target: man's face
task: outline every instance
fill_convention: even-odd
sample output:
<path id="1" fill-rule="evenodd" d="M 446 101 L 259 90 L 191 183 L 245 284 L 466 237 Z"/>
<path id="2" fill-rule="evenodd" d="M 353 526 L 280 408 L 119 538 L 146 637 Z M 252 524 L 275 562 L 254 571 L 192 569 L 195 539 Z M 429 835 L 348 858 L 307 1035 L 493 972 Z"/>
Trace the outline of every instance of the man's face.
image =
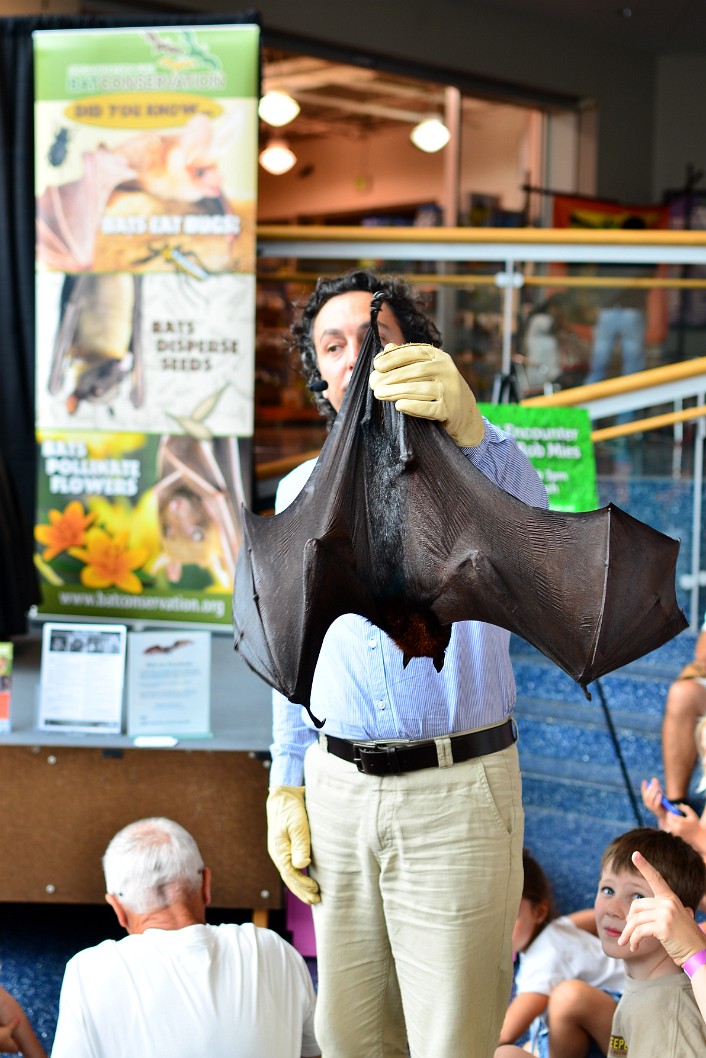
<path id="1" fill-rule="evenodd" d="M 324 394 L 336 411 L 340 410 L 361 345 L 370 323 L 370 308 L 373 294 L 363 291 L 355 291 L 334 296 L 325 303 L 314 320 L 313 339 L 320 374 L 329 384 Z M 387 303 L 383 302 L 378 318 L 378 329 L 383 346 L 390 343 L 403 344 L 405 339 L 395 315 Z"/>

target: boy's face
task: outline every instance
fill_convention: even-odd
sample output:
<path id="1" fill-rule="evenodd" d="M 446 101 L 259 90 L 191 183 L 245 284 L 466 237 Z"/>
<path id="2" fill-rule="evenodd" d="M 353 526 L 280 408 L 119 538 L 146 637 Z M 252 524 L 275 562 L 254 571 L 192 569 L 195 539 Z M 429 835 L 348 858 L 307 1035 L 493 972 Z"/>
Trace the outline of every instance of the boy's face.
<path id="1" fill-rule="evenodd" d="M 612 957 L 628 961 L 645 958 L 655 953 L 665 954 L 659 940 L 653 937 L 642 939 L 637 952 L 630 951 L 629 945 L 620 946 L 616 943 L 625 926 L 629 908 L 634 900 L 654 896 L 651 888 L 639 873 L 626 870 L 616 871 L 609 861 L 604 866 L 600 879 L 594 906 L 599 939 L 606 954 Z"/>

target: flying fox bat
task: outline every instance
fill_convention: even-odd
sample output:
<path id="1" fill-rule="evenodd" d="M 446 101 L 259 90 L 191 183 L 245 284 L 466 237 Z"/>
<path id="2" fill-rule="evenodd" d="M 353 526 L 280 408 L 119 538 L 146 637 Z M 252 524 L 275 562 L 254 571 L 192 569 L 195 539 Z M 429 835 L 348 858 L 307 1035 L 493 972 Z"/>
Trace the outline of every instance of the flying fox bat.
<path id="1" fill-rule="evenodd" d="M 131 377 L 130 399 L 134 407 L 140 407 L 144 400 L 141 337 L 141 277 L 123 273 L 93 274 L 83 273 L 77 276 L 66 276 L 62 287 L 60 319 L 54 341 L 48 385 L 49 392 L 54 395 L 59 394 L 70 376 L 70 387 L 66 399 L 66 409 L 72 415 L 76 414 L 83 401 L 108 404 L 117 396 L 127 374 Z"/>
<path id="2" fill-rule="evenodd" d="M 408 658 L 428 656 L 440 671 L 453 621 L 476 620 L 498 625 L 525 638 L 586 689 L 590 682 L 660 646 L 688 625 L 676 601 L 674 576 L 679 543 L 612 505 L 587 513 L 561 513 L 529 506 L 492 483 L 463 454 L 440 425 L 401 414 L 390 402 L 377 401 L 367 385 L 373 357 L 381 347 L 376 325 L 381 295 L 373 296 L 370 324 L 343 404 L 307 484 L 291 505 L 279 515 L 263 518 L 244 511 L 244 537 L 236 568 L 233 607 L 235 647 L 252 670 L 292 701 L 308 708 L 314 671 L 326 630 L 341 615 L 355 612 L 384 630 Z"/>
<path id="3" fill-rule="evenodd" d="M 244 492 L 236 440 L 232 438 L 197 439 L 191 436 L 165 436 L 160 441 L 157 459 L 157 468 L 160 479 L 154 487 L 158 502 L 158 520 L 162 549 L 162 553 L 154 568 L 165 568 L 168 580 L 175 584 L 181 580 L 184 565 L 197 565 L 209 571 L 221 590 L 230 591 L 233 583 L 232 573 L 241 539 L 240 521 L 238 515 Z"/>

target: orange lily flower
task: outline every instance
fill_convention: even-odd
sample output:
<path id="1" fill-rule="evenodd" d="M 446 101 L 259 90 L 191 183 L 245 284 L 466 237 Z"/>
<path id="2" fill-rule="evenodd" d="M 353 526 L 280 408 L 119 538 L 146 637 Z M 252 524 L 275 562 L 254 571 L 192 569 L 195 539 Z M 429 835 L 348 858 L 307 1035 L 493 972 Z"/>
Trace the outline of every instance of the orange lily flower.
<path id="1" fill-rule="evenodd" d="M 75 500 L 69 503 L 62 512 L 56 509 L 51 509 L 48 516 L 50 525 L 37 525 L 34 530 L 35 538 L 41 543 L 47 545 L 42 557 L 44 561 L 50 561 L 60 553 L 74 547 L 84 544 L 88 527 L 96 520 L 96 514 L 87 514 L 79 501 Z"/>
<path id="2" fill-rule="evenodd" d="M 81 582 L 88 588 L 105 588 L 114 586 L 128 593 L 137 594 L 142 593 L 142 583 L 133 571 L 143 565 L 148 556 L 148 550 L 143 547 L 128 548 L 128 532 L 119 533 L 113 538 L 100 528 L 92 528 L 86 535 L 86 548 L 73 547 L 69 553 L 86 564 L 81 572 Z"/>

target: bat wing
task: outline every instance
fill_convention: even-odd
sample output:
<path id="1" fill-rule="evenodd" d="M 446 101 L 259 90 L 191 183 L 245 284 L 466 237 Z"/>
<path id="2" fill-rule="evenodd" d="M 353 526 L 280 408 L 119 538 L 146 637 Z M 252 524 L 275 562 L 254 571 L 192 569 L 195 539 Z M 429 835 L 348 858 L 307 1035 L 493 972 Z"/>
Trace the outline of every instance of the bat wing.
<path id="1" fill-rule="evenodd" d="M 80 179 L 55 186 L 48 186 L 37 200 L 37 257 L 46 267 L 71 273 L 90 270 L 94 261 L 95 245 L 103 214 L 109 198 L 117 185 L 133 176 L 134 171 L 123 157 L 116 152 L 100 147 L 95 151 L 83 153 L 84 173 Z"/>
<path id="2" fill-rule="evenodd" d="M 134 295 L 132 325 L 132 338 L 131 345 L 133 356 L 133 366 L 131 374 L 130 400 L 135 408 L 141 408 L 144 403 L 144 364 L 142 340 L 142 319 L 143 315 L 142 306 L 143 285 L 141 276 L 135 274 L 133 278 L 134 288 Z"/>
<path id="3" fill-rule="evenodd" d="M 513 631 L 535 645 L 582 686 L 666 642 L 688 624 L 676 603 L 674 573 L 678 543 L 612 506 L 596 512 L 565 514 L 531 507 L 499 488 L 471 464 L 439 425 L 399 414 L 391 404 L 374 400 L 367 384 L 373 356 L 380 347 L 376 326 L 375 295 L 371 323 L 342 406 L 314 470 L 301 493 L 282 514 L 266 519 L 247 514 L 245 538 L 236 569 L 233 609 L 236 647 L 250 666 L 289 699 L 309 707 L 313 673 L 328 626 L 343 613 L 357 613 L 381 627 L 408 656 L 429 656 L 439 670 L 454 621 L 481 620 Z"/>
<path id="4" fill-rule="evenodd" d="M 236 567 L 233 609 L 235 647 L 252 670 L 292 701 L 308 706 L 315 667 L 323 640 L 330 625 L 343 614 L 354 612 L 376 623 L 380 618 L 369 589 L 360 578 L 347 526 L 340 524 L 314 537 L 316 526 L 302 527 L 301 510 L 291 508 L 275 518 L 259 518 L 244 509 L 244 536 Z M 315 723 L 321 727 L 321 721 L 311 715 Z"/>
<path id="5" fill-rule="evenodd" d="M 80 310 L 80 305 L 86 283 L 86 276 L 81 275 L 74 277 L 65 277 L 62 289 L 60 320 L 53 344 L 51 365 L 48 383 L 48 390 L 50 394 L 55 395 L 60 392 L 66 374 L 68 353 L 73 343 L 76 332 Z"/>
<path id="6" fill-rule="evenodd" d="M 431 608 L 441 623 L 471 619 L 484 621 L 511 630 L 534 645 L 582 686 L 662 645 L 688 626 L 676 600 L 674 574 L 680 544 L 611 504 L 599 510 L 572 514 L 532 508 L 502 491 L 468 463 L 452 486 L 460 488 L 466 511 L 472 510 L 470 523 L 450 550 L 448 570 Z"/>

